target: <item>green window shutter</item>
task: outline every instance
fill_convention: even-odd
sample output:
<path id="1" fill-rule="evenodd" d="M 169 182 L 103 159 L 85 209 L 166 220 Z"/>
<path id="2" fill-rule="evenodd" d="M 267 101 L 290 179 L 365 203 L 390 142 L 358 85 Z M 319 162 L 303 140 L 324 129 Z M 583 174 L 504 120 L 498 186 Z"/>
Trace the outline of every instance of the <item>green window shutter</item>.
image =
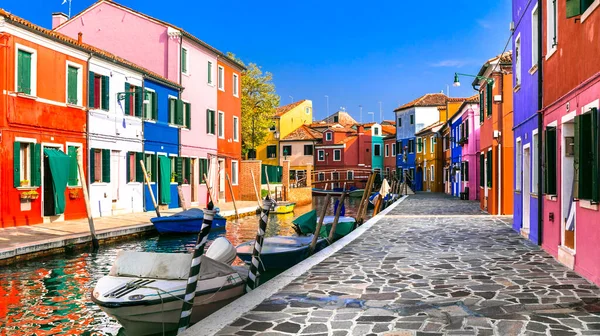
<path id="1" fill-rule="evenodd" d="M 111 167 L 111 151 L 108 149 L 102 149 L 102 182 L 108 183 L 112 181 L 110 179 L 111 175 L 110 171 Z"/>
<path id="2" fill-rule="evenodd" d="M 469 166 L 468 162 L 464 162 L 464 175 L 463 180 L 467 182 L 469 181 Z"/>
<path id="3" fill-rule="evenodd" d="M 131 155 L 134 155 L 134 153 L 130 152 L 126 152 L 126 183 L 130 182 L 132 181 L 130 177 L 131 175 Z"/>
<path id="4" fill-rule="evenodd" d="M 208 64 L 207 75 L 208 73 L 208 78 L 207 80 L 209 84 L 212 84 L 212 63 L 210 62 L 206 63 Z"/>
<path id="5" fill-rule="evenodd" d="M 185 124 L 186 128 L 191 129 L 191 104 L 189 103 L 185 103 L 186 109 L 186 113 L 185 120 L 186 118 Z"/>
<path id="6" fill-rule="evenodd" d="M 545 172 L 544 177 L 544 181 L 545 193 L 549 195 L 554 195 L 557 193 L 556 188 L 556 150 L 557 146 L 556 139 L 556 128 L 552 127 L 547 127 L 545 131 L 545 156 L 544 168 Z M 574 159 L 577 161 L 577 158 Z"/>
<path id="7" fill-rule="evenodd" d="M 109 77 L 107 76 L 102 76 L 101 84 L 102 86 L 101 90 L 102 94 L 101 101 L 101 109 L 104 110 L 108 111 L 109 109 L 110 93 L 110 86 Z"/>
<path id="8" fill-rule="evenodd" d="M 184 120 L 183 111 L 183 101 L 178 99 L 175 104 L 175 124 L 184 126 L 183 125 Z"/>
<path id="9" fill-rule="evenodd" d="M 591 129 L 591 138 L 589 142 L 592 147 L 590 151 L 589 161 L 591 161 L 592 192 L 592 196 L 591 200 L 597 204 L 600 200 L 599 170 L 599 159 L 598 152 L 599 140 L 598 117 L 598 112 L 597 108 L 592 108 L 590 112 L 591 116 L 591 123 L 589 126 Z"/>
<path id="10" fill-rule="evenodd" d="M 191 184 L 191 160 L 190 158 L 186 158 L 185 161 L 185 175 L 184 177 L 188 184 Z"/>
<path id="11" fill-rule="evenodd" d="M 140 117 L 142 116 L 143 96 L 143 92 L 141 87 L 135 87 L 135 111 L 135 115 L 136 117 Z"/>
<path id="12" fill-rule="evenodd" d="M 479 106 L 480 114 L 479 119 L 480 123 L 483 123 L 484 119 L 484 93 L 482 89 L 480 92 Z"/>
<path id="13" fill-rule="evenodd" d="M 13 181 L 14 187 L 20 187 L 20 159 L 21 161 L 20 154 L 20 147 L 21 143 L 19 142 L 14 142 L 13 146 L 14 150 L 13 157 L 13 170 L 14 176 Z"/>
<path id="14" fill-rule="evenodd" d="M 492 115 L 492 111 L 493 91 L 493 84 L 491 83 L 487 83 L 486 86 L 486 98 L 487 112 L 487 116 L 491 116 Z"/>
<path id="15" fill-rule="evenodd" d="M 596 201 L 598 200 L 598 190 L 597 153 L 597 110 L 593 109 L 590 113 L 585 113 L 575 117 L 575 165 L 577 173 L 577 198 L 582 199 Z"/>
<path id="16" fill-rule="evenodd" d="M 144 154 L 142 153 L 135 153 L 135 159 L 136 163 L 135 164 L 136 170 L 135 174 L 136 173 L 135 181 L 138 182 L 144 182 L 144 175 L 141 166 L 140 161 L 143 160 Z"/>
<path id="17" fill-rule="evenodd" d="M 31 159 L 32 164 L 31 171 L 31 186 L 41 186 L 41 144 L 33 144 Z"/>
<path id="18" fill-rule="evenodd" d="M 492 182 L 493 178 L 492 174 L 493 170 L 493 165 L 492 161 L 493 153 L 491 150 L 487 152 L 487 165 L 486 169 L 487 177 L 487 185 L 488 187 L 492 187 Z"/>
<path id="19" fill-rule="evenodd" d="M 177 183 L 182 184 L 183 182 L 183 158 L 179 157 L 176 157 L 175 160 L 175 165 L 176 181 Z"/>
<path id="20" fill-rule="evenodd" d="M 17 84 L 18 86 L 17 91 L 22 93 L 31 94 L 31 70 L 32 54 L 22 50 L 18 50 L 18 77 Z"/>
<path id="21" fill-rule="evenodd" d="M 480 166 L 479 164 L 480 172 L 480 187 L 484 187 L 485 179 L 484 172 L 485 174 L 484 168 L 485 170 L 484 162 L 485 164 L 485 158 L 483 153 L 480 153 Z"/>
<path id="22" fill-rule="evenodd" d="M 155 154 L 151 154 L 151 166 L 150 170 L 151 174 L 151 182 L 156 182 L 157 180 L 158 171 L 157 164 L 157 155 Z"/>
<path id="23" fill-rule="evenodd" d="M 125 115 L 131 115 L 130 106 L 131 99 L 131 95 L 129 94 L 130 90 L 130 84 L 126 82 L 125 85 L 125 93 L 124 98 L 125 96 L 124 102 L 123 102 L 125 106 L 124 107 Z"/>
<path id="24" fill-rule="evenodd" d="M 77 90 L 78 86 L 78 68 L 73 67 L 68 65 L 67 74 L 67 103 L 72 104 L 78 104 L 78 94 Z"/>
<path id="25" fill-rule="evenodd" d="M 567 18 L 571 18 L 582 14 L 582 10 L 581 2 L 584 0 L 566 0 L 566 16 Z"/>
<path id="26" fill-rule="evenodd" d="M 152 92 L 151 94 L 152 100 L 152 114 L 151 118 L 154 120 L 157 120 L 158 118 L 158 105 L 157 94 L 156 92 Z"/>
<path id="27" fill-rule="evenodd" d="M 70 159 L 69 177 L 68 181 L 68 185 L 71 186 L 77 186 L 78 184 L 78 177 L 77 156 L 77 148 L 73 146 L 68 146 L 68 155 Z"/>
<path id="28" fill-rule="evenodd" d="M 94 72 L 89 71 L 88 74 L 88 107 L 93 108 L 94 106 L 95 95 L 94 92 L 94 79 L 95 75 Z"/>
<path id="29" fill-rule="evenodd" d="M 89 152 L 89 161 L 90 163 L 88 175 L 89 175 L 89 179 L 90 183 L 96 182 L 95 181 L 95 151 L 92 147 Z"/>
<path id="30" fill-rule="evenodd" d="M 185 49 L 181 49 L 181 72 L 186 73 L 187 73 L 187 50 Z"/>

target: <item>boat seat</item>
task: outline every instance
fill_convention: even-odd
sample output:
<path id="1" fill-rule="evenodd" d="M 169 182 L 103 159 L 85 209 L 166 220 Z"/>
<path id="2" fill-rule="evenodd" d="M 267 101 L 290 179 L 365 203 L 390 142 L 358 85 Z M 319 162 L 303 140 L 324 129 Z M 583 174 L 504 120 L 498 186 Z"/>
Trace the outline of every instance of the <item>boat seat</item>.
<path id="1" fill-rule="evenodd" d="M 119 251 L 116 259 L 108 275 L 115 276 L 149 278 L 157 279 L 174 280 L 187 279 L 189 274 L 190 265 L 191 265 L 192 254 L 174 253 L 157 253 L 145 252 Z"/>

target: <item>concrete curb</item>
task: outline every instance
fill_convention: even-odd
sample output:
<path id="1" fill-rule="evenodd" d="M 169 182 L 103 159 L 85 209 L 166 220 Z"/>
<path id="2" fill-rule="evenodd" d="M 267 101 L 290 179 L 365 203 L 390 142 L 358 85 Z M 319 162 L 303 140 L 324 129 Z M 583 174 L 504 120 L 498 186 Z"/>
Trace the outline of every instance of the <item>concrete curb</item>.
<path id="1" fill-rule="evenodd" d="M 409 196 L 404 196 L 374 217 L 370 219 L 351 233 L 326 248 L 275 277 L 265 284 L 260 286 L 255 290 L 239 298 L 186 330 L 182 335 L 185 336 L 202 336 L 214 335 L 222 329 L 229 325 L 286 286 L 311 268 L 323 261 L 359 237 L 385 216 L 389 212 Z"/>

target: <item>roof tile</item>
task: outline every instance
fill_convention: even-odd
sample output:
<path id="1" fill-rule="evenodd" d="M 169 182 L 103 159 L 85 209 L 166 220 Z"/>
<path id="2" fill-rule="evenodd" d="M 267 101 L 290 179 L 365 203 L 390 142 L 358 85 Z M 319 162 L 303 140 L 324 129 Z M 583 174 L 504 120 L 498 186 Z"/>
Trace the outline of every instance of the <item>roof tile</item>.
<path id="1" fill-rule="evenodd" d="M 445 94 L 441 93 L 428 93 L 418 98 L 395 109 L 394 112 L 405 109 L 413 107 L 424 107 L 441 106 L 446 104 L 448 98 Z"/>
<path id="2" fill-rule="evenodd" d="M 279 117 L 305 102 L 307 100 L 301 100 L 284 106 L 278 107 L 276 110 L 275 116 L 278 117 Z"/>

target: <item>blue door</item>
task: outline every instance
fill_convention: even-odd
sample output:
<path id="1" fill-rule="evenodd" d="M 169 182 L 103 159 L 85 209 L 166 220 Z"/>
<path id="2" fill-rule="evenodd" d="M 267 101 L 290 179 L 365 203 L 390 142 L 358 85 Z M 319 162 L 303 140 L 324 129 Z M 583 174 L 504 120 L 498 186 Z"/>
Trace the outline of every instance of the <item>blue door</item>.
<path id="1" fill-rule="evenodd" d="M 421 167 L 418 167 L 417 169 L 415 181 L 414 180 L 415 186 L 415 191 L 422 191 L 423 189 L 423 171 Z"/>

